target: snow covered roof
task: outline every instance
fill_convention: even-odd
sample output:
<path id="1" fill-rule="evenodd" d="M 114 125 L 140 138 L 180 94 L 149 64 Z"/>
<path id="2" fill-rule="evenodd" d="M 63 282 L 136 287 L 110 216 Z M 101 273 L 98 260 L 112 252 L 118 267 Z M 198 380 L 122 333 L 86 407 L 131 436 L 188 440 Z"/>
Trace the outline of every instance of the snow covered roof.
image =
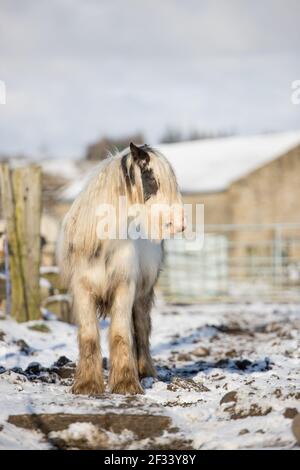
<path id="1" fill-rule="evenodd" d="M 242 137 L 231 137 L 161 145 L 157 147 L 170 161 L 177 175 L 179 186 L 183 192 L 209 192 L 225 190 L 230 184 L 260 167 L 270 162 L 300 144 L 300 130 L 281 133 Z"/>

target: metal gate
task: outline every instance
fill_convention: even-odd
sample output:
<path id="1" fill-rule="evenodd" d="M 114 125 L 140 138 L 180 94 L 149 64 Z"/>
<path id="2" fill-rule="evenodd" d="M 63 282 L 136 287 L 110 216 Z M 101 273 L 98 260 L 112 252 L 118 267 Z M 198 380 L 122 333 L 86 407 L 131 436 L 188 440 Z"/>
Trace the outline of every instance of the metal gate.
<path id="1" fill-rule="evenodd" d="M 169 240 L 165 242 L 165 262 L 159 283 L 159 288 L 167 301 L 187 303 L 205 301 L 251 301 L 255 300 L 274 301 L 300 301 L 300 224 L 293 224 L 205 225 L 204 246 L 197 246 L 198 243 L 181 240 Z M 194 243 L 194 246 L 188 246 L 189 243 Z"/>

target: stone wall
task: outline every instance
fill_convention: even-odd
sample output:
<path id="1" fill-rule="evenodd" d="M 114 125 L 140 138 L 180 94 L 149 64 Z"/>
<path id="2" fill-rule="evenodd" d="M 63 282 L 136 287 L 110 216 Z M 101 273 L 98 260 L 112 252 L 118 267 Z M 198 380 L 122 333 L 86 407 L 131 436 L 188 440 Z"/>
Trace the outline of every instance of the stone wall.
<path id="1" fill-rule="evenodd" d="M 218 224 L 222 223 L 226 224 L 231 222 L 231 210 L 230 205 L 228 202 L 228 194 L 227 190 L 222 192 L 211 193 L 191 194 L 184 194 L 183 199 L 184 203 L 189 204 L 193 204 L 193 218 L 195 218 L 195 206 L 198 202 L 198 204 L 204 204 L 204 220 L 205 224 Z"/>
<path id="2" fill-rule="evenodd" d="M 300 145 L 281 157 L 256 170 L 244 178 L 231 185 L 229 189 L 229 202 L 231 207 L 232 219 L 232 223 L 283 223 L 300 222 Z"/>
<path id="3" fill-rule="evenodd" d="M 205 204 L 205 224 L 264 224 L 287 223 L 300 223 L 300 145 L 287 153 L 247 175 L 234 183 L 224 192 L 205 194 L 184 195 L 184 202 L 201 203 Z M 264 256 L 271 257 L 278 248 L 288 257 L 300 260 L 300 244 L 296 239 L 300 239 L 300 230 L 292 228 L 282 230 L 281 235 L 272 227 L 258 228 L 257 229 L 237 230 L 229 232 L 229 238 L 232 243 L 230 250 L 230 255 L 235 258 L 247 257 L 252 258 Z M 282 244 L 277 247 L 273 242 L 278 236 L 282 237 Z"/>

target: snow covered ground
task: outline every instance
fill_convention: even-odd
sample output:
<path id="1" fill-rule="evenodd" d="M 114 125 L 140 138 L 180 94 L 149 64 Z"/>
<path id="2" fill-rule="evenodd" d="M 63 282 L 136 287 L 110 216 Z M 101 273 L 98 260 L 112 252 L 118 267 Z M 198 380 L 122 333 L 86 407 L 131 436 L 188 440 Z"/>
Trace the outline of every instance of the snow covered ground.
<path id="1" fill-rule="evenodd" d="M 177 448 L 217 449 L 260 448 L 298 448 L 292 430 L 292 419 L 300 409 L 300 376 L 299 357 L 300 305 L 245 304 L 199 305 L 167 305 L 159 301 L 153 313 L 152 350 L 159 378 L 143 380 L 145 396 L 125 397 L 107 394 L 102 397 L 72 396 L 69 391 L 77 355 L 76 327 L 52 319 L 39 322 L 44 327 L 36 328 L 37 323 L 17 324 L 11 320 L 0 320 L 0 448 L 39 449 L 80 447 L 97 448 Z M 108 321 L 102 322 L 103 356 L 107 357 L 107 339 Z M 28 416 L 33 416 L 36 421 L 28 423 Z M 132 415 L 141 416 L 132 421 Z M 65 355 L 70 361 L 60 358 Z"/>

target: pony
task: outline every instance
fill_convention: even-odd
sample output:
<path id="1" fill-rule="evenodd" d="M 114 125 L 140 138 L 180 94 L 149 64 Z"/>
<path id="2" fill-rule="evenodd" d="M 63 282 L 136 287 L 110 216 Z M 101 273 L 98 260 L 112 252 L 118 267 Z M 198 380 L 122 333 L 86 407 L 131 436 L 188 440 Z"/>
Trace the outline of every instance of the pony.
<path id="1" fill-rule="evenodd" d="M 154 288 L 162 265 L 164 228 L 172 235 L 183 231 L 185 227 L 183 203 L 174 172 L 169 162 L 161 153 L 147 145 L 137 146 L 130 142 L 130 147 L 119 153 L 111 154 L 98 166 L 82 191 L 73 203 L 63 220 L 58 246 L 58 261 L 63 282 L 68 288 L 73 298 L 73 310 L 78 326 L 79 359 L 72 388 L 74 394 L 98 395 L 104 392 L 104 387 L 98 318 L 110 315 L 109 347 L 110 351 L 110 367 L 108 383 L 111 392 L 121 394 L 143 394 L 140 378 L 150 376 L 155 377 L 156 373 L 150 354 L 150 340 L 151 324 L 150 313 L 154 298 Z M 124 223 L 132 220 L 131 209 L 137 204 L 144 208 L 146 216 L 137 223 L 135 227 L 142 225 L 147 236 L 138 238 L 99 236 L 97 226 L 101 220 L 98 210 L 99 205 L 113 207 L 118 213 L 118 200 L 121 196 L 126 197 L 127 211 L 122 210 L 121 219 L 117 222 L 118 228 L 123 228 Z M 175 204 L 180 208 L 178 217 L 173 217 L 171 211 L 166 219 L 160 213 L 153 224 L 159 226 L 158 234 L 154 239 L 145 228 L 145 222 L 154 204 L 163 206 Z"/>

